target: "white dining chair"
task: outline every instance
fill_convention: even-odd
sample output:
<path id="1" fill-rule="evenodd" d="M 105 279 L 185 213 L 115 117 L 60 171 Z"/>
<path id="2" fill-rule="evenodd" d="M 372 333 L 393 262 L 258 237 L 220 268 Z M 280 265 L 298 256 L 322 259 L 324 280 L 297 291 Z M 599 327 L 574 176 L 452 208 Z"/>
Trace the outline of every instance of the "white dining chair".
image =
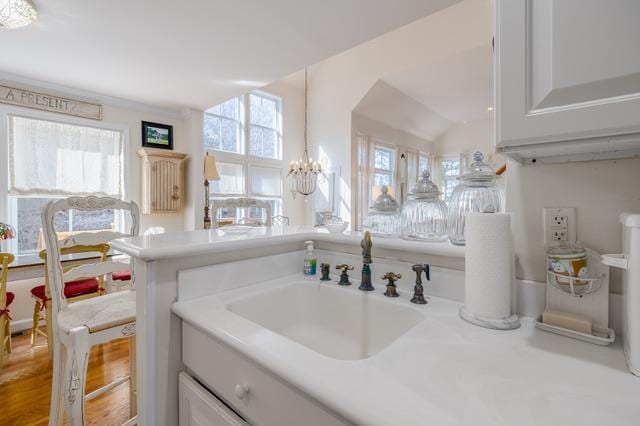
<path id="1" fill-rule="evenodd" d="M 63 248 L 109 243 L 112 239 L 137 235 L 139 216 L 138 206 L 133 202 L 127 202 L 112 198 L 91 196 L 87 197 L 73 197 L 48 202 L 44 207 L 41 215 L 47 253 L 47 271 L 51 294 L 53 345 L 53 374 L 49 426 L 61 425 L 65 411 L 70 426 L 85 425 L 85 401 L 90 400 L 123 383 L 130 381 L 130 419 L 125 425 L 136 424 L 135 340 L 136 324 L 135 291 L 129 290 L 112 293 L 68 304 L 64 294 L 64 283 L 82 278 L 99 277 L 122 270 L 123 264 L 108 259 L 86 264 L 63 270 L 60 260 L 60 253 Z M 90 347 L 126 337 L 130 337 L 130 374 L 85 395 L 86 376 Z M 59 240 L 53 223 L 57 213 L 72 210 L 95 211 L 109 209 L 130 212 L 130 225 L 128 233 L 105 231 L 79 233 Z M 129 266 L 134 282 L 133 262 Z"/>

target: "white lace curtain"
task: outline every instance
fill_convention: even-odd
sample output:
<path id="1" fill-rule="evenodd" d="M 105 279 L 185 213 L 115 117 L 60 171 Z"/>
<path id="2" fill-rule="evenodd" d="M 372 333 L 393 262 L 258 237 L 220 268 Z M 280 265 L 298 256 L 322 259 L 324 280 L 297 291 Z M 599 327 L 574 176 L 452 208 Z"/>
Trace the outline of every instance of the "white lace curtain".
<path id="1" fill-rule="evenodd" d="M 9 167 L 10 181 L 9 194 L 15 195 L 50 196 L 88 195 L 109 196 L 123 198 L 122 166 L 123 135 L 120 131 L 86 126 L 82 126 L 18 116 L 9 116 Z"/>

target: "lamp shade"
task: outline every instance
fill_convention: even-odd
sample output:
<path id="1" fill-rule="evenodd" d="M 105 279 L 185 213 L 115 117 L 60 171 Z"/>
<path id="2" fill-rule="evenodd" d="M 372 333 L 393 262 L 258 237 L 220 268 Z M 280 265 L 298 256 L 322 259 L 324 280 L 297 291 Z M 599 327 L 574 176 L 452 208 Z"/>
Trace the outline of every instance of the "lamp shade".
<path id="1" fill-rule="evenodd" d="M 206 180 L 220 180 L 220 177 L 218 173 L 214 156 L 212 156 L 208 154 L 204 157 L 204 176 Z"/>
<path id="2" fill-rule="evenodd" d="M 15 230 L 11 225 L 4 223 L 0 222 L 0 240 L 6 240 L 11 239 L 15 237 Z"/>

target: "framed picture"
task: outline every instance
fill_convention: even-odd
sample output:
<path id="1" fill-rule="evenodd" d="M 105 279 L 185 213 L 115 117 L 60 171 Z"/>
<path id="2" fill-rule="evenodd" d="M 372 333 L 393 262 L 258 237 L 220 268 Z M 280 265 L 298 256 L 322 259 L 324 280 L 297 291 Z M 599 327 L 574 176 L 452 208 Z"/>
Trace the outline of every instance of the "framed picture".
<path id="1" fill-rule="evenodd" d="M 142 146 L 147 147 L 173 150 L 173 126 L 150 122 L 142 121 Z"/>

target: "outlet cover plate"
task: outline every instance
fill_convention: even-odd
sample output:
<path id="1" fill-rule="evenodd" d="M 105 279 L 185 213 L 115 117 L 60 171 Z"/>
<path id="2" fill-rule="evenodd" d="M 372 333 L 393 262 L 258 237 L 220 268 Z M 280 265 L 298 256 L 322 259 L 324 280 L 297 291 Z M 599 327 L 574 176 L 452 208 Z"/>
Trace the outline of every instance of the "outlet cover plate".
<path id="1" fill-rule="evenodd" d="M 572 207 L 545 207 L 543 210 L 543 218 L 544 244 L 559 242 L 576 243 L 577 239 L 576 224 L 576 209 Z M 556 236 L 564 233 L 566 231 L 566 239 L 559 240 Z"/>

